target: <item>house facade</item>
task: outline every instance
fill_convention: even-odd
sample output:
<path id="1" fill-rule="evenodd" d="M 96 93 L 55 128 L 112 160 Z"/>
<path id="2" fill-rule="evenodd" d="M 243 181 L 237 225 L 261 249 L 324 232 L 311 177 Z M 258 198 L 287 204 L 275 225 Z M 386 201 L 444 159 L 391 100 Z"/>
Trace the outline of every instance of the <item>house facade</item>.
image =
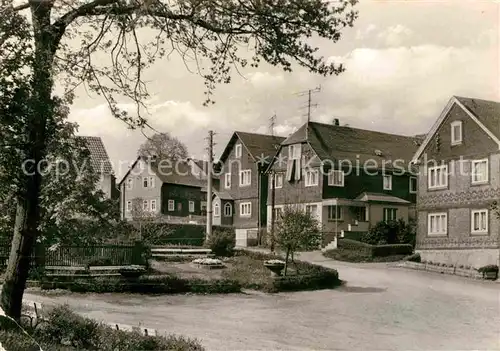
<path id="1" fill-rule="evenodd" d="M 149 159 L 138 157 L 119 184 L 121 192 L 120 206 L 122 219 L 129 220 L 137 218 L 146 217 L 173 222 L 204 223 L 206 212 L 206 178 L 192 160 L 173 162 L 162 162 L 161 160 Z"/>
<path id="2" fill-rule="evenodd" d="M 416 200 L 417 186 L 417 178 L 410 173 L 409 162 L 418 145 L 416 138 L 364 130 L 341 126 L 336 119 L 332 124 L 309 122 L 305 124 L 281 144 L 278 155 L 267 171 L 271 179 L 268 185 L 270 192 L 267 202 L 267 227 L 269 232 L 285 206 L 298 206 L 309 212 L 318 219 L 323 231 L 323 245 L 327 245 L 339 236 L 369 231 L 370 227 L 381 221 L 402 219 L 407 223 L 411 215 L 410 210 Z"/>
<path id="3" fill-rule="evenodd" d="M 277 136 L 253 133 L 239 132 L 234 132 L 219 159 L 221 167 L 218 173 L 219 179 L 219 190 L 214 192 L 213 207 L 213 225 L 231 225 L 235 228 L 236 236 L 236 245 L 241 246 L 247 246 L 249 240 L 257 240 L 259 230 L 265 228 L 267 220 L 266 204 L 268 193 L 268 176 L 265 172 L 269 162 L 276 153 L 280 144 L 285 138 Z"/>
<path id="4" fill-rule="evenodd" d="M 90 161 L 93 171 L 99 175 L 99 181 L 97 185 L 97 190 L 102 190 L 106 198 L 119 199 L 119 193 L 116 184 L 116 179 L 111 162 L 110 161 L 103 142 L 100 137 L 90 136 L 78 136 L 77 138 L 84 143 L 90 154 Z"/>
<path id="5" fill-rule="evenodd" d="M 486 264 L 499 264 L 499 240 L 500 226 L 498 218 L 490 208 L 493 202 L 500 200 L 500 103 L 478 99 L 453 96 L 431 129 L 426 139 L 414 156 L 413 161 L 419 168 L 419 192 L 417 201 L 418 219 L 417 244 L 416 248 L 423 260 L 478 268 Z"/>

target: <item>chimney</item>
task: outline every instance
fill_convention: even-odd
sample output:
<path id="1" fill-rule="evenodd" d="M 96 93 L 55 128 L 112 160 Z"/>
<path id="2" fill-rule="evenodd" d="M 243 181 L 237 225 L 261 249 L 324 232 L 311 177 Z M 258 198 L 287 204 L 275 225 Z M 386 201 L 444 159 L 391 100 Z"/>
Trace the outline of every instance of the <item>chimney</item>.
<path id="1" fill-rule="evenodd" d="M 338 126 L 340 125 L 340 122 L 338 118 L 334 118 L 336 119 L 333 119 L 333 125 Z"/>

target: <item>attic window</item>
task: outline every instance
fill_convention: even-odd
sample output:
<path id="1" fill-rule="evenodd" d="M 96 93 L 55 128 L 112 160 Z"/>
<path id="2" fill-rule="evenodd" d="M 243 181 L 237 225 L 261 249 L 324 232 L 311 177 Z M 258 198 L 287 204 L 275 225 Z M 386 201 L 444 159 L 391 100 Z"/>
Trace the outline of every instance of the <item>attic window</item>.
<path id="1" fill-rule="evenodd" d="M 237 144 L 235 147 L 235 157 L 237 158 L 241 158 L 242 156 L 242 146 L 241 144 Z"/>
<path id="2" fill-rule="evenodd" d="M 382 156 L 383 154 L 381 150 L 376 149 L 375 151 L 374 151 L 377 156 Z"/>
<path id="3" fill-rule="evenodd" d="M 457 145 L 461 144 L 463 139 L 462 136 L 462 121 L 455 121 L 451 123 L 451 144 L 453 145 Z"/>

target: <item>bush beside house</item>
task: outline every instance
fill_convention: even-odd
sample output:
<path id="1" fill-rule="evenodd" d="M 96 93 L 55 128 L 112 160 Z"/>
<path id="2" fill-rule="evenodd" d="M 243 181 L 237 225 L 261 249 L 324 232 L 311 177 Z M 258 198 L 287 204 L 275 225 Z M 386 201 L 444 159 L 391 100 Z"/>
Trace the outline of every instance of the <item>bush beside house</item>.
<path id="1" fill-rule="evenodd" d="M 333 250 L 328 250 L 324 252 L 324 256 L 340 261 L 357 262 L 383 262 L 398 261 L 412 254 L 413 250 L 412 245 L 408 244 L 377 245 L 373 245 L 349 239 L 338 239 L 338 248 Z"/>

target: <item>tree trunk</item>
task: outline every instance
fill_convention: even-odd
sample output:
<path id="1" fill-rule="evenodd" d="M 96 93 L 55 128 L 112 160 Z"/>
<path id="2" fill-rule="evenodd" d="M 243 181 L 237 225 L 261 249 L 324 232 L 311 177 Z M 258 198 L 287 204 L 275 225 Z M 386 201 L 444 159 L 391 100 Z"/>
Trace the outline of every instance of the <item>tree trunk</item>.
<path id="1" fill-rule="evenodd" d="M 288 275 L 287 274 L 287 271 L 289 258 L 290 252 L 290 248 L 287 248 L 286 253 L 285 261 L 284 272 L 284 276 Z"/>
<path id="2" fill-rule="evenodd" d="M 1 301 L 2 307 L 5 313 L 16 320 L 20 319 L 21 315 L 22 301 L 31 262 L 31 257 L 36 239 L 37 228 L 39 220 L 38 211 L 39 186 L 37 191 L 35 187 L 35 178 L 30 183 L 32 190 L 24 201 L 19 201 L 17 208 L 16 219 L 13 238 L 9 260 L 1 295 Z"/>
<path id="3" fill-rule="evenodd" d="M 23 294 L 26 286 L 32 253 L 36 242 L 40 220 L 40 200 L 42 176 L 40 166 L 45 156 L 47 139 L 47 123 L 51 120 L 54 109 L 54 102 L 51 97 L 53 85 L 52 74 L 52 66 L 57 44 L 54 35 L 54 29 L 50 24 L 53 1 L 48 1 L 30 2 L 32 17 L 35 47 L 35 53 L 32 67 L 31 94 L 30 100 L 25 102 L 29 105 L 25 134 L 26 142 L 24 151 L 25 155 L 24 161 L 29 161 L 26 165 L 29 169 L 19 167 L 21 186 L 19 190 L 15 225 L 9 261 L 1 294 L 1 304 L 5 313 L 16 320 L 20 320 Z"/>

